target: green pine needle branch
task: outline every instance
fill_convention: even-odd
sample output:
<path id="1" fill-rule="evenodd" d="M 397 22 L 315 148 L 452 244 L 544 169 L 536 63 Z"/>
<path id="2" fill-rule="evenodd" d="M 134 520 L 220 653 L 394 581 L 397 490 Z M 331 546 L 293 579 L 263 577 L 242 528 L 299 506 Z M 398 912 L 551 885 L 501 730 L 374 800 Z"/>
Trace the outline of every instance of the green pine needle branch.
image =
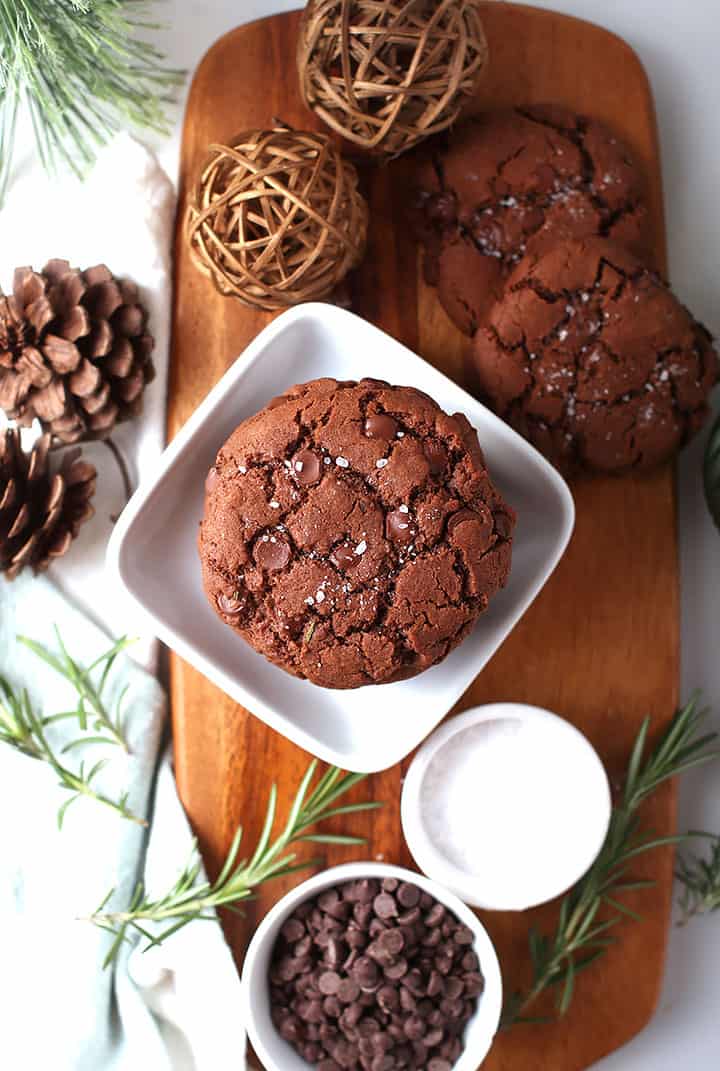
<path id="1" fill-rule="evenodd" d="M 18 117 L 21 105 L 29 111 L 39 158 L 50 173 L 62 162 L 82 177 L 95 158 L 98 149 L 116 131 L 128 125 L 167 133 L 166 109 L 183 77 L 182 72 L 164 68 L 162 53 L 147 38 L 148 32 L 160 28 L 148 18 L 153 4 L 144 0 L 0 0 L 0 204 L 6 188 L 12 161 Z"/>
<path id="2" fill-rule="evenodd" d="M 76 772 L 66 766 L 49 742 L 45 732 L 46 727 L 52 719 L 44 719 L 34 711 L 26 690 L 16 692 L 4 677 L 0 676 L 0 741 L 28 756 L 48 763 L 57 776 L 59 785 L 70 794 L 59 809 L 57 819 L 60 829 L 68 808 L 75 800 L 85 797 L 114 810 L 124 818 L 141 825 L 148 824 L 129 809 L 127 792 L 115 801 L 94 787 L 95 780 L 106 762 L 101 760 L 88 768 L 83 760 Z"/>
<path id="3" fill-rule="evenodd" d="M 572 1002 L 576 977 L 606 952 L 617 939 L 613 931 L 625 916 L 638 921 L 638 917 L 618 896 L 654 883 L 632 880 L 630 869 L 635 859 L 658 847 L 675 844 L 687 838 L 680 836 L 653 837 L 644 835 L 639 828 L 638 810 L 645 800 L 667 781 L 716 757 L 717 752 L 710 749 L 718 737 L 716 733 L 698 733 L 707 711 L 700 708 L 697 693 L 684 708 L 678 711 L 655 748 L 645 756 L 650 719 L 645 719 L 636 740 L 627 769 L 622 799 L 613 809 L 609 830 L 599 856 L 588 872 L 562 900 L 557 927 L 551 936 L 530 931 L 529 952 L 532 964 L 532 980 L 527 990 L 513 993 L 506 1002 L 501 1023 L 505 1029 L 517 1024 L 545 1021 L 527 1014 L 540 996 L 549 990 L 554 990 L 556 1015 L 562 1018 Z M 716 895 L 720 871 L 720 851 L 718 847 L 713 874 Z"/>
<path id="4" fill-rule="evenodd" d="M 215 909 L 222 907 L 238 913 L 240 904 L 251 897 L 258 886 L 269 880 L 313 865 L 313 860 L 297 863 L 297 853 L 288 849 L 301 842 L 348 845 L 365 843 L 362 838 L 313 832 L 314 827 L 330 818 L 374 809 L 382 805 L 376 802 L 364 802 L 337 806 L 337 801 L 367 776 L 362 774 L 345 774 L 336 767 L 329 767 L 310 792 L 310 786 L 317 768 L 317 761 L 313 761 L 302 779 L 283 829 L 275 838 L 271 837 L 276 815 L 277 787 L 272 784 L 263 829 L 251 857 L 240 857 L 243 828 L 238 828 L 220 874 L 214 882 L 200 880 L 201 862 L 195 843 L 187 865 L 173 886 L 164 895 L 154 898 L 147 895 L 142 883 L 138 884 L 126 908 L 121 911 L 104 911 L 115 890 L 109 892 L 89 920 L 111 933 L 113 940 L 105 959 L 105 967 L 114 961 L 122 944 L 134 932 L 147 941 L 146 949 L 156 945 L 194 920 L 216 918 Z M 150 926 L 159 928 L 158 932 L 150 932 Z"/>

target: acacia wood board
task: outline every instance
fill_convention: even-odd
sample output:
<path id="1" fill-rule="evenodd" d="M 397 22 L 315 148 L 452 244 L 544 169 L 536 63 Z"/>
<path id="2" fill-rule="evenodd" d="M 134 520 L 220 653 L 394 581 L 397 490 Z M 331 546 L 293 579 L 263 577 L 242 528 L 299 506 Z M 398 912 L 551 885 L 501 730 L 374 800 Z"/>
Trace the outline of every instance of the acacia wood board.
<path id="1" fill-rule="evenodd" d="M 674 474 L 669 466 L 648 476 L 578 481 L 572 486 L 577 508 L 577 528 L 563 561 L 533 606 L 457 705 L 457 711 L 488 701 L 524 701 L 551 708 L 581 728 L 599 750 L 613 776 L 621 773 L 643 716 L 652 712 L 657 733 L 676 708 L 679 667 L 678 572 Z M 211 141 L 222 141 L 243 129 L 270 126 L 275 116 L 305 129 L 319 126 L 300 101 L 294 58 L 299 12 L 246 24 L 219 40 L 200 63 L 190 92 L 183 135 L 176 241 L 169 431 L 174 436 L 231 363 L 271 317 L 218 294 L 192 264 L 181 232 L 187 199 Z M 493 1 L 482 4 L 491 61 L 468 111 L 553 101 L 606 121 L 631 147 L 646 176 L 649 208 L 647 240 L 660 269 L 666 264 L 659 153 L 651 89 L 637 56 L 624 41 L 591 24 L 551 12 Z M 266 727 L 173 654 L 170 662 L 176 781 L 211 875 L 216 874 L 240 821 L 249 846 L 260 829 L 271 780 L 279 780 L 279 811 L 284 812 L 309 760 L 308 755 Z M 580 1071 L 627 1041 L 645 1026 L 655 1009 L 663 969 L 672 895 L 672 852 L 662 849 L 638 864 L 637 876 L 655 879 L 655 888 L 633 894 L 644 921 L 623 924 L 619 945 L 578 979 L 571 1011 L 560 1023 L 520 1027 L 499 1036 L 484 1066 L 489 1071 Z M 353 284 L 353 308 L 459 380 L 466 344 L 422 280 L 417 253 L 402 222 L 406 189 L 403 158 L 392 165 L 362 169 L 371 218 L 367 256 Z M 387 802 L 383 810 L 346 820 L 342 829 L 368 836 L 367 857 L 413 865 L 400 832 L 399 798 L 403 765 L 371 777 L 355 793 Z M 498 949 L 508 990 L 528 980 L 527 934 L 529 926 L 553 927 L 557 905 L 522 914 L 484 913 L 482 917 Z M 239 966 L 251 931 L 268 909 L 298 876 L 263 887 L 244 919 L 224 918 L 224 926 Z M 646 805 L 645 822 L 657 835 L 671 833 L 675 825 L 675 790 L 670 785 Z M 358 850 L 334 848 L 326 854 L 327 865 L 359 858 Z"/>

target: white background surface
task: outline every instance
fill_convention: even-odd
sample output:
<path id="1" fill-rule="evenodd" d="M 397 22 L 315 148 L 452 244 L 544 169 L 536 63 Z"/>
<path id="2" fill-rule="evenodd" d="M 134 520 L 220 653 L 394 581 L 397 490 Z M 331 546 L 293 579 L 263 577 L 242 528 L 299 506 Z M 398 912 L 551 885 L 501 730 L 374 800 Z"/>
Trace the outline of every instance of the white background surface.
<path id="1" fill-rule="evenodd" d="M 720 262 L 720 214 L 717 197 L 720 181 L 720 11 L 718 0 L 538 0 L 538 5 L 592 20 L 622 35 L 637 50 L 648 71 L 654 91 L 661 135 L 671 278 L 679 295 L 716 335 L 720 337 L 720 301 L 717 294 Z M 709 918 L 672 932 L 666 981 L 658 1014 L 648 1029 L 628 1046 L 596 1066 L 606 1071 L 717 1071 L 720 1061 L 720 918 Z M 683 696 L 699 686 L 715 709 L 714 720 L 720 729 L 720 540 L 704 508 L 699 468 L 704 444 L 704 435 L 684 453 L 680 465 L 680 515 L 683 611 Z M 192 70 L 215 39 L 238 23 L 299 5 L 299 0 L 174 0 L 163 7 L 173 25 L 162 41 L 172 64 Z M 681 827 L 720 829 L 720 776 L 715 768 L 692 776 L 681 789 Z M 161 160 L 174 180 L 178 167 L 180 111 L 173 136 L 161 146 Z"/>
<path id="2" fill-rule="evenodd" d="M 543 0 L 536 4 L 592 20 L 625 37 L 638 52 L 649 73 L 655 97 L 661 136 L 671 278 L 679 295 L 716 336 L 720 336 L 720 208 L 720 5 L 717 0 Z M 685 930 L 673 930 L 665 985 L 659 1011 L 650 1027 L 638 1039 L 597 1066 L 604 1071 L 714 1071 L 720 1064 L 720 917 L 698 920 Z M 720 536 L 714 529 L 704 507 L 700 475 L 704 436 L 684 453 L 680 465 L 680 512 L 683 612 L 683 695 L 702 687 L 720 729 Z M 296 0 L 174 0 L 172 29 L 166 43 L 172 63 L 192 69 L 215 38 L 241 22 L 300 5 Z M 720 773 L 715 769 L 695 774 L 681 789 L 681 827 L 720 829 Z M 172 178 L 177 172 L 179 129 L 160 155 Z"/>

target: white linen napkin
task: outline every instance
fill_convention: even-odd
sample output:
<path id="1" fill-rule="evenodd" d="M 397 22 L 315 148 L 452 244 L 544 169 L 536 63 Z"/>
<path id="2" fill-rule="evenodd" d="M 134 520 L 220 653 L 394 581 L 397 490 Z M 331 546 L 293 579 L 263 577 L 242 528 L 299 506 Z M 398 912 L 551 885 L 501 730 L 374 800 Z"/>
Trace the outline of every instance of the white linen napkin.
<path id="1" fill-rule="evenodd" d="M 3 1010 L 0 1038 L 0 1066 L 19 1071 L 50 1067 L 63 1071 L 151 1068 L 156 1071 L 214 1071 L 222 1063 L 244 1068 L 245 1034 L 239 1019 L 239 979 L 219 926 L 192 924 L 149 953 L 126 945 L 115 968 L 103 972 L 101 965 L 111 937 L 79 917 L 90 914 L 113 885 L 118 890 L 109 907 L 122 908 L 140 876 L 154 895 L 170 888 L 189 857 L 193 838 L 177 796 L 168 753 L 159 762 L 166 704 L 159 684 L 130 658 L 119 658 L 111 679 L 115 689 L 129 684 L 126 706 L 132 757 L 112 746 L 88 745 L 88 760 L 109 759 L 97 786 L 115 796 L 128 788 L 133 811 L 152 818 L 151 834 L 92 801 L 80 800 L 69 807 L 62 832 L 57 830 L 56 813 L 66 796 L 49 767 L 0 745 L 0 1006 Z M 0 283 L 9 288 L 14 267 L 29 264 L 38 269 L 51 257 L 63 257 L 82 268 L 103 261 L 117 275 L 129 275 L 140 287 L 156 342 L 157 380 L 146 390 L 144 415 L 113 433 L 130 463 L 134 480 L 160 454 L 163 444 L 169 329 L 170 275 L 174 190 L 154 156 L 125 133 L 108 145 L 85 184 L 69 179 L 51 184 L 38 172 L 12 187 L 0 220 Z M 62 709 L 73 693 L 62 679 L 14 641 L 19 632 L 55 648 L 53 625 L 57 624 L 71 653 L 85 664 L 111 646 L 109 636 L 138 632 L 136 613 L 103 568 L 112 515 L 123 507 L 122 485 L 107 447 L 93 443 L 82 449 L 99 471 L 96 516 L 82 530 L 69 553 L 50 569 L 52 581 L 25 573 L 12 584 L 0 579 L 0 671 L 17 686 L 28 685 L 38 708 L 48 715 Z M 148 637 L 131 652 L 147 669 L 154 669 L 157 645 Z M 59 748 L 76 729 L 71 722 L 59 722 L 50 735 Z M 68 754 L 68 764 L 80 762 L 80 750 Z"/>

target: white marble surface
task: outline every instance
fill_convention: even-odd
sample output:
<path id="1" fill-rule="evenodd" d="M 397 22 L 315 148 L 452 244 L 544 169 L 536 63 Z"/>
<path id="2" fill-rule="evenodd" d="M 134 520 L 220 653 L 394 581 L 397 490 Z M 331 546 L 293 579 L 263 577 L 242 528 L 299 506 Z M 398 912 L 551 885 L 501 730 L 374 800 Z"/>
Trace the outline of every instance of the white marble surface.
<path id="1" fill-rule="evenodd" d="M 717 295 L 720 240 L 720 216 L 716 197 L 720 184 L 720 60 L 719 0 L 553 0 L 549 3 L 539 0 L 538 5 L 592 20 L 625 37 L 640 54 L 652 81 L 660 125 L 672 283 L 681 297 L 716 335 L 720 336 L 720 302 Z M 685 930 L 673 929 L 665 985 L 657 1016 L 641 1036 L 597 1066 L 602 1071 L 717 1071 L 720 1047 L 717 1010 L 720 1005 L 720 919 L 698 920 Z M 720 728 L 720 661 L 717 650 L 720 631 L 720 535 L 715 532 L 704 507 L 699 469 L 704 443 L 703 437 L 684 453 L 680 466 L 680 524 L 682 564 L 683 695 L 700 686 L 715 708 L 714 721 Z M 215 39 L 238 23 L 298 6 L 298 0 L 173 0 L 165 8 L 173 24 L 163 41 L 173 64 L 192 69 Z M 681 827 L 720 829 L 720 778 L 716 769 L 691 775 L 681 789 Z M 160 146 L 160 156 L 172 178 L 177 174 L 180 119 L 171 138 Z"/>

